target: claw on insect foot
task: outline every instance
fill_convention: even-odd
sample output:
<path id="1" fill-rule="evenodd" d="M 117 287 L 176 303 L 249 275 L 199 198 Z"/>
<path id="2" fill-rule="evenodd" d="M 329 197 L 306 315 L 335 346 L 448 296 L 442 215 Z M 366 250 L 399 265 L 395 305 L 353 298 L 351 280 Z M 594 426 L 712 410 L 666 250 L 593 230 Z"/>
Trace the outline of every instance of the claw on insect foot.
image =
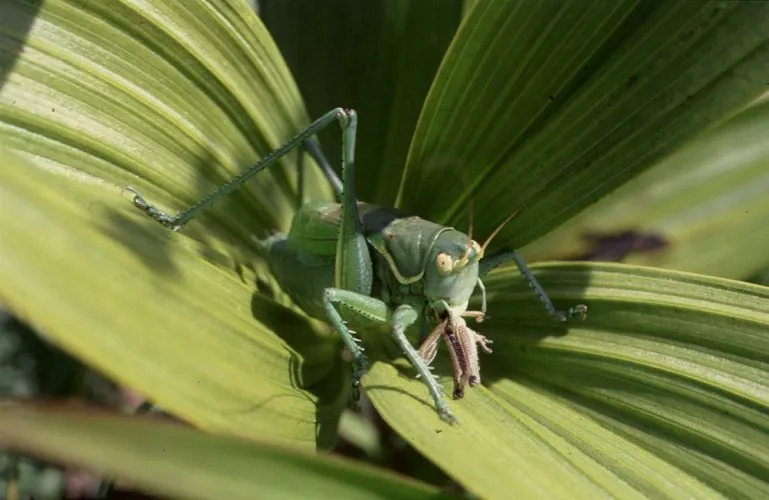
<path id="1" fill-rule="evenodd" d="M 131 203 L 133 203 L 135 207 L 139 208 L 140 210 L 147 211 L 150 206 L 148 202 L 144 199 L 136 189 L 130 186 L 125 186 L 121 191 L 121 197 L 126 191 L 132 194 Z"/>
<path id="2" fill-rule="evenodd" d="M 438 407 L 438 411 L 440 418 L 451 425 L 457 424 L 458 420 L 452 413 L 447 406 Z"/>
<path id="3" fill-rule="evenodd" d="M 579 304 L 575 306 L 568 309 L 568 313 L 571 318 L 576 319 L 585 320 L 587 316 L 588 311 L 588 307 L 583 304 Z"/>
<path id="4" fill-rule="evenodd" d="M 492 316 L 485 314 L 481 316 L 475 318 L 476 323 L 482 323 L 492 318 L 490 317 Z"/>

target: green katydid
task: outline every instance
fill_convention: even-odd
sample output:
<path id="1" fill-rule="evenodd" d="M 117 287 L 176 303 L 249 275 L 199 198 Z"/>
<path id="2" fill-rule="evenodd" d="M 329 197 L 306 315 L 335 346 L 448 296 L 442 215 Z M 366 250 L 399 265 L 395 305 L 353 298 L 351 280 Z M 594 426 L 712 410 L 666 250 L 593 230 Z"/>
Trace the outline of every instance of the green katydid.
<path id="1" fill-rule="evenodd" d="M 312 202 L 301 207 L 295 215 L 289 233 L 273 235 L 262 242 L 271 271 L 287 294 L 309 315 L 329 321 L 338 332 L 353 358 L 353 390 L 357 397 L 360 380 L 366 370 L 364 351 L 350 326 L 362 328 L 389 323 L 393 337 L 426 385 L 440 416 L 449 423 L 456 421 L 429 366 L 436 354 L 438 339 L 443 338 L 448 347 L 454 370 L 454 399 L 461 398 L 466 384 L 473 386 L 480 383 L 477 344 L 488 353 L 490 341 L 467 326 L 464 317 L 473 317 L 480 322 L 486 316 L 486 297 L 481 277 L 498 265 L 514 261 L 543 304 L 548 314 L 557 321 L 586 317 L 587 307 L 581 304 L 564 311 L 556 309 L 522 259 L 513 251 L 503 251 L 484 257 L 486 248 L 501 226 L 481 245 L 462 232 L 399 211 L 358 202 L 356 195 L 354 154 L 357 117 L 353 110 L 337 108 L 325 114 L 286 143 L 175 217 L 158 210 L 132 188 L 134 205 L 168 228 L 177 230 L 218 199 L 234 191 L 248 179 L 297 147 L 304 147 L 322 168 L 340 199 L 340 203 Z M 311 137 L 336 120 L 342 128 L 342 181 L 337 177 Z M 417 351 L 404 334 L 406 329 L 416 323 L 426 324 L 437 319 L 439 323 L 424 339 Z M 482 293 L 482 305 L 479 311 L 467 311 L 469 299 L 477 286 Z"/>

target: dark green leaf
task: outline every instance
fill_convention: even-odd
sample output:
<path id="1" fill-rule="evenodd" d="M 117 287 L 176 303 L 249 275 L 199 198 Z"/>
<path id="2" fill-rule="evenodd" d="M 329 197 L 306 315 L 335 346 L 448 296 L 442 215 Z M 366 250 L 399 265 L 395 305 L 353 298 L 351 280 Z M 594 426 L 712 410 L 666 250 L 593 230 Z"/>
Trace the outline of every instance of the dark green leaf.
<path id="1" fill-rule="evenodd" d="M 468 227 L 462 220 L 471 205 L 467 195 L 472 191 L 476 233 L 485 236 L 511 213 L 520 208 L 522 213 L 502 231 L 497 243 L 521 246 L 550 230 L 646 168 L 700 131 L 763 92 L 769 79 L 769 7 L 768 3 L 679 1 L 612 1 L 593 2 L 588 9 L 582 2 L 477 2 L 465 19 L 442 64 L 420 117 L 399 194 L 398 204 L 438 221 Z"/>
<path id="2" fill-rule="evenodd" d="M 769 239 L 769 163 L 769 143 L 765 140 L 769 126 L 769 102 L 763 100 L 681 148 L 651 169 L 525 249 L 523 254 L 538 260 L 563 259 L 613 260 L 664 267 L 740 279 L 747 278 L 769 265 L 769 254 L 766 243 Z"/>
<path id="3" fill-rule="evenodd" d="M 316 117 L 337 106 L 356 109 L 359 116 L 357 151 L 359 199 L 392 207 L 417 118 L 434 75 L 459 22 L 463 2 L 456 0 L 370 0 L 363 2 L 356 0 L 268 0 L 260 2 L 262 18 L 278 44 L 296 78 L 311 114 Z M 339 132 L 322 134 L 324 149 L 332 164 L 337 164 L 341 149 Z"/>

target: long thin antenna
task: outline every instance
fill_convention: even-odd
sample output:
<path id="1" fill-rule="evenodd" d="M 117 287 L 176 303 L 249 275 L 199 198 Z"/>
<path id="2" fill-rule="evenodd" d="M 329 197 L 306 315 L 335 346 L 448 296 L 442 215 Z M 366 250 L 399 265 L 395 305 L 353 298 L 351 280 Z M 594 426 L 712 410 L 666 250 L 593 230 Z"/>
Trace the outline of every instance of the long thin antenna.
<path id="1" fill-rule="evenodd" d="M 495 229 L 481 246 L 481 252 L 484 253 L 487 247 L 495 236 L 502 230 L 504 226 L 508 223 L 520 212 L 521 208 L 517 208 L 509 215 L 505 218 L 499 226 Z"/>
<path id="2" fill-rule="evenodd" d="M 472 237 L 474 222 L 474 210 L 472 198 L 472 194 L 470 194 L 469 199 L 468 207 L 469 213 L 469 224 L 468 231 L 467 250 L 466 255 L 469 255 L 469 252 L 472 245 Z"/>
<path id="3" fill-rule="evenodd" d="M 469 213 L 468 217 L 469 221 L 468 231 L 468 235 L 465 254 L 464 253 L 463 259 L 469 258 L 470 252 L 472 248 L 472 237 L 474 222 L 474 211 L 472 191 L 468 193 L 468 209 Z M 468 164 L 464 164 L 462 171 L 463 182 L 467 191 L 469 184 L 467 165 Z"/>
<path id="4" fill-rule="evenodd" d="M 514 209 L 490 235 L 486 240 L 481 247 L 481 252 L 484 252 L 490 243 L 505 226 L 507 224 L 520 213 L 523 208 L 528 207 L 536 200 L 540 199 L 541 196 L 545 190 L 543 189 L 518 204 L 518 207 Z"/>

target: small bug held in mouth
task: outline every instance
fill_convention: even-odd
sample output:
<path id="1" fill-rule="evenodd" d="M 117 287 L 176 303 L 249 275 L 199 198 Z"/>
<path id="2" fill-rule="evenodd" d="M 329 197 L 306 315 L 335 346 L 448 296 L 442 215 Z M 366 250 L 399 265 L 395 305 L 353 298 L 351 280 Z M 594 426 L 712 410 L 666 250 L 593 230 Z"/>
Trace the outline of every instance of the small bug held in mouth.
<path id="1" fill-rule="evenodd" d="M 494 342 L 469 328 L 462 316 L 455 316 L 445 313 L 443 319 L 430 333 L 424 340 L 420 346 L 418 352 L 428 365 L 432 363 L 438 353 L 438 342 L 442 337 L 448 349 L 452 365 L 454 386 L 452 396 L 456 399 L 461 399 L 464 395 L 464 387 L 469 384 L 471 388 L 481 383 L 480 368 L 477 345 L 479 345 L 483 351 L 490 354 L 494 351 L 487 345 Z"/>
<path id="2" fill-rule="evenodd" d="M 489 243 L 514 214 L 507 217 L 482 245 L 458 230 L 431 222 L 398 210 L 359 202 L 356 197 L 354 152 L 357 118 L 353 110 L 337 108 L 328 112 L 290 140 L 196 203 L 174 217 L 157 209 L 132 188 L 134 206 L 167 228 L 177 231 L 219 199 L 240 187 L 252 176 L 265 169 L 296 148 L 303 148 L 314 158 L 336 192 L 339 203 L 316 201 L 305 204 L 295 213 L 289 234 L 277 234 L 259 241 L 271 271 L 285 292 L 309 315 L 330 322 L 353 357 L 353 394 L 358 395 L 360 380 L 367 367 L 366 358 L 353 329 L 388 324 L 394 339 L 427 387 L 441 418 L 452 423 L 456 421 L 443 396 L 442 389 L 428 367 L 437 354 L 438 340 L 442 338 L 448 347 L 454 373 L 454 399 L 462 398 L 465 385 L 475 386 L 481 382 L 477 347 L 490 353 L 489 340 L 468 327 L 464 317 L 474 317 L 478 322 L 486 318 L 486 300 L 482 277 L 497 266 L 511 261 L 515 263 L 551 317 L 558 321 L 586 317 L 587 307 L 580 304 L 563 311 L 556 308 L 521 258 L 512 249 L 503 249 L 491 255 L 484 255 Z M 317 132 L 335 121 L 342 129 L 342 180 L 337 176 L 312 138 Z M 404 333 L 411 326 L 426 326 L 437 317 L 439 323 L 416 350 Z M 467 311 L 468 303 L 477 286 L 481 294 L 481 310 Z"/>

